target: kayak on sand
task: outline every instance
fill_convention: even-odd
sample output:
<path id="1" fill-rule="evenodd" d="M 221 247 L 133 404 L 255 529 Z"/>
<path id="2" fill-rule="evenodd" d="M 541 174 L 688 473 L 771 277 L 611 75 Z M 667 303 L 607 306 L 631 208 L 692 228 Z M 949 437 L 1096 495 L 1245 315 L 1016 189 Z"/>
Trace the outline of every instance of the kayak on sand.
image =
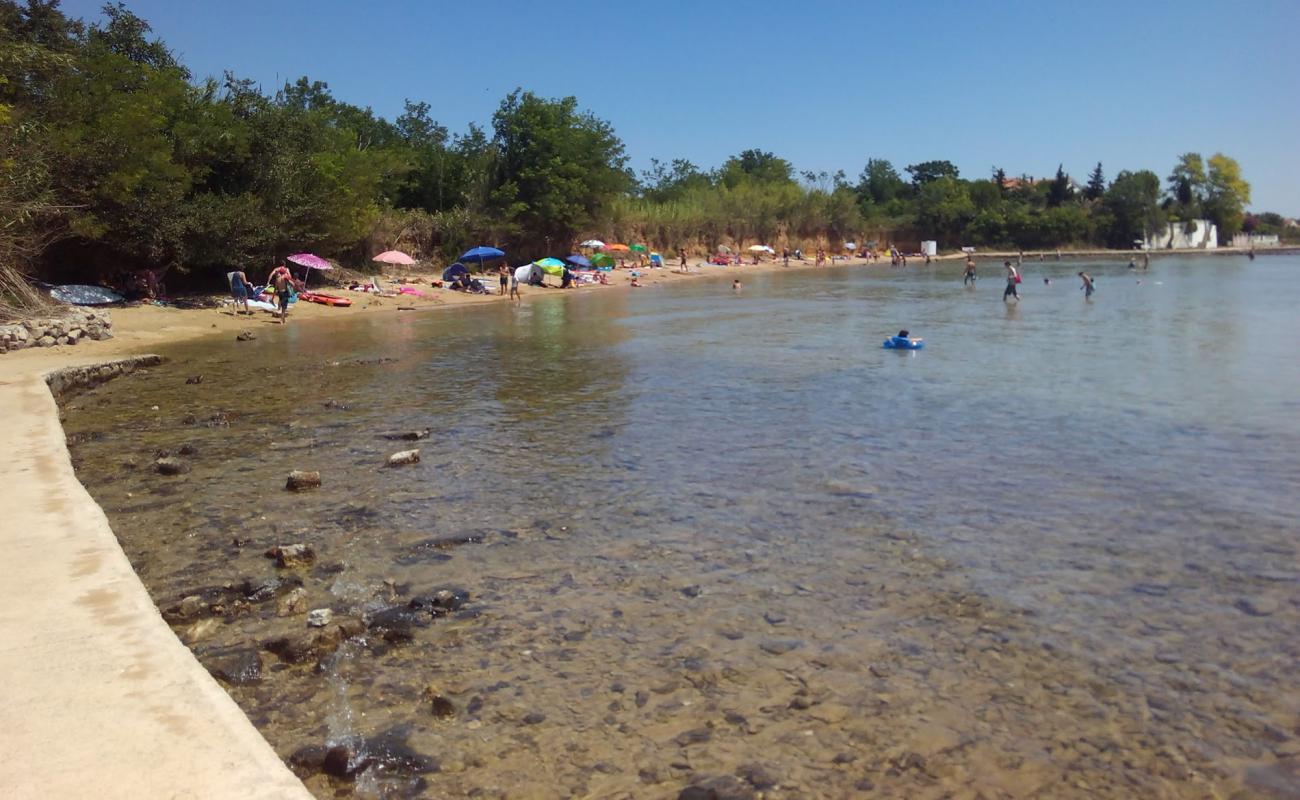
<path id="1" fill-rule="evenodd" d="M 347 307 L 352 305 L 352 300 L 347 298 L 328 294 L 313 292 L 302 292 L 298 295 L 301 300 L 309 302 L 338 307 Z"/>

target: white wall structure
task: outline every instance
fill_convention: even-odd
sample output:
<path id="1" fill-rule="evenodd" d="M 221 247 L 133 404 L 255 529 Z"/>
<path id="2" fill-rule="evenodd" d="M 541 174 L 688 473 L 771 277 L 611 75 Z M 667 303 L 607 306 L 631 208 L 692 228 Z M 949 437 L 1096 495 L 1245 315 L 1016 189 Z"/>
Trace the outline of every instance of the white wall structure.
<path id="1" fill-rule="evenodd" d="M 1156 232 L 1145 240 L 1144 248 L 1150 250 L 1181 249 L 1218 249 L 1218 237 L 1217 226 L 1204 219 L 1197 219 L 1185 223 L 1180 221 L 1167 223 L 1165 230 Z"/>
<path id="2" fill-rule="evenodd" d="M 1268 235 L 1242 233 L 1236 233 L 1232 240 L 1232 247 L 1237 248 L 1260 247 L 1276 247 L 1280 246 L 1280 240 L 1278 234 Z"/>
<path id="3" fill-rule="evenodd" d="M 936 256 L 937 254 L 937 242 L 933 240 L 925 240 L 921 242 L 921 250 L 923 255 Z"/>

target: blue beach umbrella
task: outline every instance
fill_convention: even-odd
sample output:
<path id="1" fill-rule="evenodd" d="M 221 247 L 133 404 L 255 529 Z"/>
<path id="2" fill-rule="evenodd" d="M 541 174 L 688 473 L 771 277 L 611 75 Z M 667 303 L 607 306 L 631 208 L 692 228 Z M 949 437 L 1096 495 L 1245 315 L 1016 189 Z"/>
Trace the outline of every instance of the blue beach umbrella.
<path id="1" fill-rule="evenodd" d="M 466 251 L 458 260 L 463 262 L 470 261 L 476 262 L 481 265 L 485 261 L 503 257 L 505 255 L 504 251 L 492 247 L 484 246 L 479 246 Z"/>
<path id="2" fill-rule="evenodd" d="M 587 258 L 578 254 L 574 254 L 567 257 L 566 260 L 573 265 L 590 269 L 592 266 L 591 261 Z"/>

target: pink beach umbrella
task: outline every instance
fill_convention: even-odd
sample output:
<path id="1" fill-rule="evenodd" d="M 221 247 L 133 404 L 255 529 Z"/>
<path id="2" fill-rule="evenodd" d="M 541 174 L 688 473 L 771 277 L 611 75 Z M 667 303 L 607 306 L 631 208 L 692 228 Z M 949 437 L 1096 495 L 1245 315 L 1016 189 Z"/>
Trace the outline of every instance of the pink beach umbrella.
<path id="1" fill-rule="evenodd" d="M 333 268 L 331 264 L 326 260 L 320 257 L 310 253 L 300 253 L 288 256 L 286 260 L 297 265 L 305 267 L 309 269 L 328 270 Z"/>
<path id="2" fill-rule="evenodd" d="M 329 270 L 333 269 L 332 265 L 326 260 L 320 257 L 310 253 L 298 253 L 287 257 L 286 261 L 305 268 L 303 282 L 305 287 L 311 269 L 322 270 Z"/>
<path id="3" fill-rule="evenodd" d="M 372 261 L 385 264 L 407 266 L 417 263 L 412 257 L 400 251 L 390 250 L 382 253 L 372 258 Z"/>

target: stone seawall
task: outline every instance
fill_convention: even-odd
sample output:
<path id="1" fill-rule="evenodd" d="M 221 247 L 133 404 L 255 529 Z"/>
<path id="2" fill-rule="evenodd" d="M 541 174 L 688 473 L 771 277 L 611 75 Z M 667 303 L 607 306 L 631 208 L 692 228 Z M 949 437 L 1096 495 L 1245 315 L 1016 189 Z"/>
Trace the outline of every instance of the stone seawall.
<path id="1" fill-rule="evenodd" d="M 102 384 L 116 377 L 130 373 L 145 367 L 157 366 L 163 362 L 162 356 L 146 354 L 96 364 L 68 367 L 49 373 L 46 377 L 46 381 L 55 400 L 60 403 L 78 393 Z"/>
<path id="2" fill-rule="evenodd" d="M 310 795 L 224 690 L 173 634 L 132 568 L 103 513 L 74 475 L 55 399 L 162 360 L 156 356 L 144 356 L 43 374 L 32 368 L 11 370 L 0 383 L 0 446 L 8 456 L 0 464 L 0 482 L 11 499 L 0 522 L 0 556 L 7 568 L 0 586 L 0 675 L 5 676 L 0 716 L 4 755 L 13 768 L 0 770 L 0 796 L 8 800 L 58 800 L 93 796 L 107 800 L 143 798 L 198 798 L 222 800 L 311 800 Z"/>

